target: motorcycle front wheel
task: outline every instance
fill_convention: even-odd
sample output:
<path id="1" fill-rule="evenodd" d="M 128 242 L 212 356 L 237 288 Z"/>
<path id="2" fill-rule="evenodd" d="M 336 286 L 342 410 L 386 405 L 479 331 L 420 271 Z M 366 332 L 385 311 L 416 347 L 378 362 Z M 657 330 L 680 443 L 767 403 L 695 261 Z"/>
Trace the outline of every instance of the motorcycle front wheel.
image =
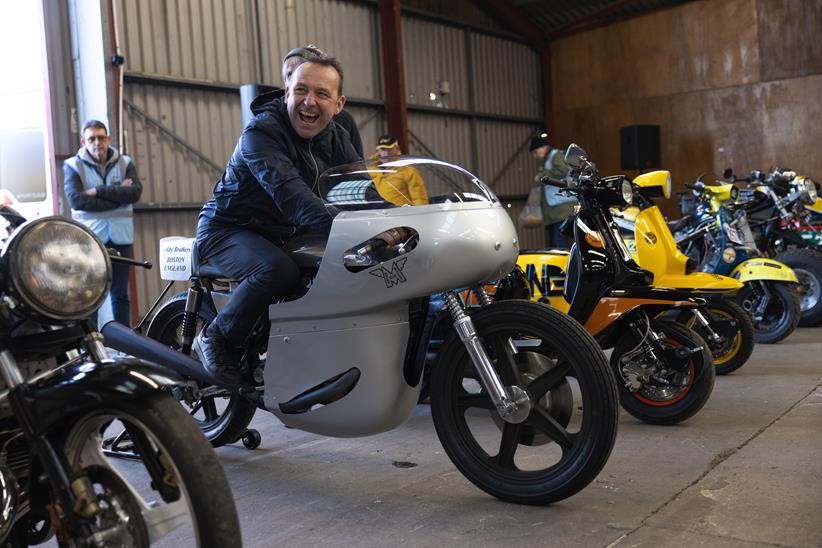
<path id="1" fill-rule="evenodd" d="M 94 529 L 105 536 L 107 545 L 144 547 L 163 539 L 170 545 L 190 545 L 193 538 L 197 546 L 241 546 L 239 521 L 230 487 L 214 451 L 195 424 L 176 401 L 161 392 L 136 400 L 116 400 L 107 402 L 97 409 L 69 419 L 65 424 L 66 435 L 63 445 L 67 462 L 74 472 L 88 477 L 98 498 L 102 510 L 93 520 Z M 130 446 L 133 458 L 111 457 L 103 450 L 103 441 L 107 436 L 125 431 L 129 434 L 123 446 Z M 61 546 L 85 546 L 80 539 L 59 539 Z"/>
<path id="2" fill-rule="evenodd" d="M 794 285 L 784 282 L 767 282 L 755 281 L 745 283 L 736 298 L 742 307 L 752 316 L 756 342 L 764 344 L 774 344 L 788 337 L 795 329 L 799 323 L 801 307 L 799 295 Z M 762 283 L 766 289 L 769 299 L 759 318 L 755 317 L 757 309 L 766 295 Z"/>
<path id="3" fill-rule="evenodd" d="M 211 442 L 215 448 L 237 441 L 244 434 L 256 411 L 256 405 L 239 395 L 205 385 L 201 387 L 201 396 L 193 401 L 185 400 L 180 401 L 184 407 L 194 419 L 207 439 Z M 147 329 L 146 336 L 162 343 L 177 351 L 181 351 L 181 342 L 183 318 L 185 314 L 186 293 L 179 293 L 168 300 L 157 313 Z M 202 304 L 195 332 L 196 334 L 216 317 L 216 312 L 210 307 Z"/>
<path id="4" fill-rule="evenodd" d="M 677 424 L 695 415 L 707 402 L 713 390 L 716 374 L 711 353 L 706 342 L 694 331 L 674 321 L 666 320 L 653 320 L 650 327 L 655 333 L 663 333 L 663 343 L 675 350 L 678 346 L 694 351 L 683 371 L 679 371 L 666 363 L 653 367 L 653 373 L 646 379 L 638 379 L 641 386 L 629 388 L 633 381 L 627 373 L 631 367 L 623 364 L 621 358 L 641 342 L 638 335 L 622 337 L 614 348 L 610 360 L 617 384 L 622 407 L 634 417 L 649 424 L 664 425 Z M 653 358 L 641 358 L 646 362 Z M 657 356 L 664 361 L 666 356 Z"/>
<path id="5" fill-rule="evenodd" d="M 448 335 L 431 372 L 431 413 L 438 436 L 448 456 L 465 477 L 485 492 L 508 502 L 536 505 L 549 504 L 572 496 L 593 481 L 607 461 L 615 441 L 618 413 L 616 390 L 603 353 L 592 337 L 573 319 L 546 305 L 522 300 L 497 301 L 472 312 L 471 317 L 481 341 L 504 385 L 522 387 L 535 405 L 524 422 L 515 424 L 502 421 L 482 383 L 463 343 L 453 331 Z"/>
<path id="6" fill-rule="evenodd" d="M 738 304 L 724 298 L 710 300 L 706 310 L 709 321 L 719 320 L 728 322 L 732 321 L 736 322 L 736 330 L 732 335 L 726 336 L 726 340 L 721 344 L 715 344 L 709 341 L 709 332 L 692 319 L 686 324 L 708 342 L 713 359 L 717 375 L 726 375 L 742 367 L 750 357 L 755 345 L 755 338 L 753 324 L 750 316 Z"/>

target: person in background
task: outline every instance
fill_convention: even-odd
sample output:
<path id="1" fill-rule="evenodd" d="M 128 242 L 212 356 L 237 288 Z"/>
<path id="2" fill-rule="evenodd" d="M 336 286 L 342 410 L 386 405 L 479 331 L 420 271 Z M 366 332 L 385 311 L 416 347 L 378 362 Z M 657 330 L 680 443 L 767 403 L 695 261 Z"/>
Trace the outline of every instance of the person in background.
<path id="1" fill-rule="evenodd" d="M 573 213 L 577 200 L 572 197 L 561 195 L 556 187 L 544 184 L 544 198 L 541 203 L 542 207 L 543 223 L 546 233 L 546 247 L 566 248 L 570 247 L 570 242 L 561 232 L 560 228 L 564 220 Z M 564 161 L 565 149 L 551 147 L 547 132 L 543 131 L 531 138 L 529 149 L 533 157 L 537 162 L 537 173 L 534 180 L 538 183 L 543 176 L 549 176 L 556 179 L 563 179 L 570 169 Z"/>
<path id="2" fill-rule="evenodd" d="M 371 173 L 377 190 L 383 199 L 395 205 L 423 205 L 428 204 L 428 195 L 423 178 L 417 169 L 411 166 L 403 166 Z M 379 138 L 375 153 L 370 158 L 376 158 L 392 156 L 398 156 L 402 154 L 398 140 L 387 132 Z"/>
<path id="3" fill-rule="evenodd" d="M 293 49 L 287 53 L 283 59 L 282 68 L 282 77 L 284 87 L 288 87 L 290 79 L 295 70 L 304 62 L 327 55 L 314 45 L 310 44 L 306 46 Z M 341 110 L 333 119 L 336 123 L 344 128 L 348 132 L 351 142 L 360 158 L 363 158 L 363 149 L 362 140 L 354 119 L 352 115 L 346 110 Z"/>
<path id="4" fill-rule="evenodd" d="M 140 199 L 142 188 L 134 163 L 130 157 L 122 154 L 110 145 L 111 139 L 105 124 L 97 120 L 90 120 L 82 127 L 81 146 L 76 155 L 64 161 L 64 190 L 71 208 L 71 217 L 91 229 L 106 247 L 116 249 L 123 257 L 133 257 L 133 212 L 132 205 Z M 110 293 L 114 319 L 120 323 L 130 327 L 129 270 L 128 265 L 114 264 L 113 269 L 112 284 Z M 96 311 L 91 319 L 96 323 L 97 317 Z"/>

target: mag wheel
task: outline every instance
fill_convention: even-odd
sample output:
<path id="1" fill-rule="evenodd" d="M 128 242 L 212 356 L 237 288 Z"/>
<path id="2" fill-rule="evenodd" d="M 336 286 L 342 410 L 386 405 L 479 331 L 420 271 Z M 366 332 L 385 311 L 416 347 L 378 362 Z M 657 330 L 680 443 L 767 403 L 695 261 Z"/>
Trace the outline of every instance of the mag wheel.
<path id="1" fill-rule="evenodd" d="M 144 547 L 163 539 L 170 545 L 190 545 L 193 538 L 198 546 L 241 546 L 238 516 L 227 480 L 213 450 L 194 423 L 174 400 L 164 393 L 157 393 L 146 398 L 108 402 L 99 408 L 71 419 L 67 425 L 64 446 L 67 462 L 75 472 L 87 475 L 100 503 L 101 511 L 92 522 L 95 530 L 106 539 L 106 546 Z M 102 445 L 106 432 L 127 430 L 139 460 L 106 457 Z M 85 540 L 65 538 L 56 526 L 60 546 L 86 546 Z"/>
<path id="2" fill-rule="evenodd" d="M 746 311 L 752 315 L 756 342 L 766 344 L 776 343 L 788 337 L 795 329 L 799 323 L 801 306 L 799 296 L 793 284 L 782 282 L 747 282 L 737 295 L 737 300 Z M 760 306 L 765 303 L 764 307 Z"/>
<path id="3" fill-rule="evenodd" d="M 625 410 L 638 419 L 651 424 L 667 425 L 681 422 L 693 416 L 704 406 L 712 392 L 716 375 L 712 357 L 704 340 L 692 330 L 674 321 L 653 320 L 650 327 L 653 331 L 663 335 L 663 342 L 668 352 L 662 355 L 657 351 L 659 360 L 654 360 L 647 351 L 637 354 L 626 361 L 621 358 L 632 355 L 640 344 L 648 344 L 640 340 L 638 335 L 623 337 L 614 348 L 610 361 L 617 383 L 621 404 Z M 684 368 L 674 361 L 677 350 L 690 353 Z"/>
<path id="4" fill-rule="evenodd" d="M 471 316 L 482 343 L 502 381 L 507 386 L 516 385 L 526 390 L 534 405 L 525 421 L 516 425 L 502 421 L 480 380 L 464 345 L 455 333 L 450 333 L 432 369 L 431 384 L 431 402 L 432 416 L 439 439 L 453 463 L 475 486 L 505 501 L 526 504 L 548 504 L 570 497 L 590 483 L 606 463 L 615 440 L 618 412 L 615 387 L 602 351 L 593 339 L 578 323 L 549 306 L 520 300 L 497 301 L 472 312 Z"/>
<path id="5" fill-rule="evenodd" d="M 721 298 L 710 300 L 707 307 L 703 312 L 708 318 L 714 331 L 721 335 L 725 339 L 720 343 L 715 343 L 710 340 L 710 333 L 699 325 L 692 319 L 687 324 L 708 343 L 714 362 L 716 375 L 726 375 L 738 369 L 747 362 L 753 351 L 755 344 L 755 338 L 753 324 L 750 316 L 737 303 Z"/>
<path id="6" fill-rule="evenodd" d="M 181 402 L 200 428 L 207 439 L 216 447 L 235 442 L 244 434 L 256 411 L 256 406 L 247 399 L 217 387 L 202 385 L 197 398 L 182 398 Z M 182 322 L 185 311 L 186 293 L 180 293 L 168 300 L 153 318 L 146 333 L 147 336 L 179 351 L 181 347 Z M 196 331 L 198 332 L 216 317 L 216 313 L 210 307 L 202 305 Z"/>
<path id="7" fill-rule="evenodd" d="M 800 326 L 811 327 L 822 324 L 822 253 L 811 249 L 791 249 L 778 255 L 775 259 L 792 268 L 798 279 L 799 283 L 798 291 L 801 309 Z"/>

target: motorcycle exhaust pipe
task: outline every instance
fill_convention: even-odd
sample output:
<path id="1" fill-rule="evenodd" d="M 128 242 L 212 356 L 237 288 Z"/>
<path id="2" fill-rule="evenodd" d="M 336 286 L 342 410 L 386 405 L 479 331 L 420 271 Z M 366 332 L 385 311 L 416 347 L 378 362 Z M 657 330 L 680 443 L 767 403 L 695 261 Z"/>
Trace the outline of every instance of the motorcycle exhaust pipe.
<path id="1" fill-rule="evenodd" d="M 109 347 L 174 371 L 186 377 L 220 387 L 222 384 L 208 373 L 199 362 L 184 354 L 176 351 L 155 340 L 136 333 L 129 328 L 115 321 L 110 321 L 101 329 L 105 346 Z"/>

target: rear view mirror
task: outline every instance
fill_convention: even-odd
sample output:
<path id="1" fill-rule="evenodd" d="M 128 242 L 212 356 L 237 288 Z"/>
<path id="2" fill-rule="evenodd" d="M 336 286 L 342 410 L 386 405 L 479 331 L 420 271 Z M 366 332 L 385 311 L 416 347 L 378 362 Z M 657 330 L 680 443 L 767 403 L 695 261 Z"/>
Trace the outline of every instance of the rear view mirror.
<path id="1" fill-rule="evenodd" d="M 733 176 L 733 171 L 731 167 L 727 168 L 723 171 L 723 179 L 728 180 L 730 180 Z"/>
<path id="2" fill-rule="evenodd" d="M 582 148 L 577 145 L 572 143 L 568 148 L 565 155 L 565 163 L 569 166 L 575 169 L 581 169 L 587 161 L 587 154 Z"/>

